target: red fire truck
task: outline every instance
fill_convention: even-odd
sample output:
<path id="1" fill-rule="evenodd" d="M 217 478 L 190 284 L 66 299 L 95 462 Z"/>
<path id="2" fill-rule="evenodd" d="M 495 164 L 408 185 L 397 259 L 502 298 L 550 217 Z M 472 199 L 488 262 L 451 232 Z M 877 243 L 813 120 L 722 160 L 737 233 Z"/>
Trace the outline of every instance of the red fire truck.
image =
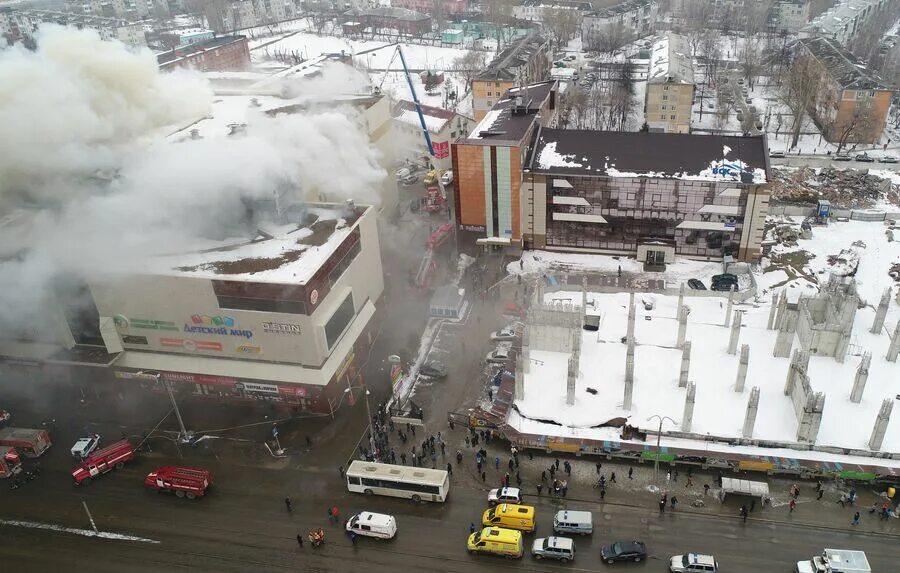
<path id="1" fill-rule="evenodd" d="M 0 430 L 0 446 L 8 446 L 15 447 L 19 453 L 27 457 L 34 458 L 38 457 L 52 445 L 48 432 L 45 430 L 8 427 Z"/>
<path id="2" fill-rule="evenodd" d="M 122 440 L 92 452 L 83 462 L 71 472 L 76 485 L 90 484 L 94 478 L 113 469 L 121 469 L 127 461 L 134 459 L 135 453 L 132 444 L 127 440 Z"/>
<path id="3" fill-rule="evenodd" d="M 0 446 L 0 478 L 7 478 L 21 472 L 21 460 L 18 454 L 14 448 L 7 446 Z"/>
<path id="4" fill-rule="evenodd" d="M 172 466 L 167 466 L 156 469 L 145 477 L 145 485 L 160 492 L 174 492 L 177 497 L 192 499 L 204 496 L 208 488 L 212 486 L 213 478 L 211 471 L 203 469 Z"/>

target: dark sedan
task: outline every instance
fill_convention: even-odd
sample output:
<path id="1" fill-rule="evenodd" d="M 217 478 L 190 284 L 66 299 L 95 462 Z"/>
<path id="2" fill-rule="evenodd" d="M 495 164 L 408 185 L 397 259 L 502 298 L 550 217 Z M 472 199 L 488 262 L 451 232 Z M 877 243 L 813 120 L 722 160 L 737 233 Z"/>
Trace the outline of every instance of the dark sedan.
<path id="1" fill-rule="evenodd" d="M 706 290 L 706 287 L 703 282 L 697 279 L 689 279 L 687 283 L 690 288 L 694 290 Z"/>
<path id="2" fill-rule="evenodd" d="M 642 541 L 620 541 L 604 546 L 601 550 L 601 556 L 604 561 L 609 564 L 619 561 L 628 561 L 639 562 L 647 558 L 647 553 L 646 546 Z"/>

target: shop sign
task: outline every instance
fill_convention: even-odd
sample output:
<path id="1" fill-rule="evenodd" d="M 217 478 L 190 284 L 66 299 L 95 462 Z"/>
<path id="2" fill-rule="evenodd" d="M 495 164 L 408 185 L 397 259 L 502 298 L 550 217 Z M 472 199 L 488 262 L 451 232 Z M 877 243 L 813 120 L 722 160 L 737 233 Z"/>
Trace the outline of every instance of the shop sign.
<path id="1" fill-rule="evenodd" d="M 183 331 L 193 333 L 238 336 L 249 339 L 254 335 L 251 330 L 233 328 L 236 324 L 234 318 L 227 316 L 209 316 L 196 314 L 191 316 L 191 323 L 185 323 Z"/>
<path id="2" fill-rule="evenodd" d="M 460 230 L 471 232 L 486 232 L 486 226 L 470 225 L 464 225 L 460 224 L 459 227 Z"/>
<path id="3" fill-rule="evenodd" d="M 171 338 L 160 338 L 160 345 L 168 347 L 180 347 L 191 352 L 199 350 L 218 351 L 222 350 L 222 344 L 218 342 L 204 341 L 196 341 L 191 339 Z"/>
<path id="4" fill-rule="evenodd" d="M 130 372 L 120 371 L 116 370 L 118 371 L 114 371 L 114 376 L 119 379 L 134 380 L 157 381 L 157 375 Z"/>
<path id="5" fill-rule="evenodd" d="M 310 294 L 310 301 L 311 305 L 315 306 L 317 303 L 319 298 L 319 294 L 318 290 L 314 289 L 313 289 Z"/>
<path id="6" fill-rule="evenodd" d="M 300 335 L 301 333 L 301 327 L 296 324 L 270 322 L 262 322 L 263 331 L 269 333 L 281 334 Z"/>
<path id="7" fill-rule="evenodd" d="M 118 314 L 113 317 L 114 324 L 121 329 L 129 329 L 127 328 L 177 331 L 178 327 L 174 322 L 143 319 L 131 318 Z"/>
<path id="8" fill-rule="evenodd" d="M 256 346 L 241 345 L 236 347 L 236 352 L 243 354 L 260 354 L 262 351 L 260 347 Z"/>
<path id="9" fill-rule="evenodd" d="M 271 394 L 278 394 L 279 390 L 277 385 L 260 383 L 246 382 L 240 382 L 235 385 L 236 388 L 241 389 L 245 392 L 253 392 Z"/>
<path id="10" fill-rule="evenodd" d="M 308 394 L 307 388 L 303 386 L 299 385 L 292 385 L 288 386 L 284 385 L 279 385 L 278 388 L 280 394 L 285 395 L 302 397 L 306 397 Z"/>
<path id="11" fill-rule="evenodd" d="M 160 379 L 175 382 L 180 382 L 201 384 L 208 385 L 222 385 L 233 386 L 237 382 L 236 378 L 221 376 L 174 372 L 160 372 Z"/>
<path id="12" fill-rule="evenodd" d="M 392 387 L 396 388 L 397 385 L 402 381 L 403 377 L 402 367 L 398 364 L 394 364 L 391 368 L 390 375 Z"/>

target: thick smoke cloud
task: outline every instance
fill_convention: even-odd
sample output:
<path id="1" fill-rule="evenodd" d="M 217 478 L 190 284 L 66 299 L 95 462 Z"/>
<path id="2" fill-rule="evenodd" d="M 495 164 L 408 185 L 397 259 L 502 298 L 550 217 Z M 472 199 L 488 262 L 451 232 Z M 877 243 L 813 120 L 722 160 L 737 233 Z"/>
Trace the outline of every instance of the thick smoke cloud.
<path id="1" fill-rule="evenodd" d="M 222 235 L 222 225 L 233 224 L 240 216 L 243 199 L 271 197 L 275 189 L 294 189 L 299 197 L 318 189 L 334 196 L 376 203 L 378 186 L 385 175 L 362 127 L 363 121 L 352 109 L 318 108 L 308 113 L 272 116 L 250 111 L 245 132 L 237 136 L 174 140 L 166 136 L 210 113 L 215 96 L 201 75 L 185 71 L 161 74 L 151 53 L 130 51 L 119 43 L 102 41 L 92 32 L 55 27 L 43 27 L 34 53 L 17 47 L 0 51 L 0 186 L 0 219 L 23 209 L 43 209 L 21 233 L 0 232 L 0 322 L 10 323 L 34 313 L 47 289 L 61 274 L 90 275 L 100 272 L 141 268 L 141 260 L 154 254 L 188 250 L 200 237 Z M 321 76 L 309 85 L 316 97 L 361 87 L 359 76 L 343 69 Z M 302 82 L 288 85 L 291 95 L 304 94 Z"/>

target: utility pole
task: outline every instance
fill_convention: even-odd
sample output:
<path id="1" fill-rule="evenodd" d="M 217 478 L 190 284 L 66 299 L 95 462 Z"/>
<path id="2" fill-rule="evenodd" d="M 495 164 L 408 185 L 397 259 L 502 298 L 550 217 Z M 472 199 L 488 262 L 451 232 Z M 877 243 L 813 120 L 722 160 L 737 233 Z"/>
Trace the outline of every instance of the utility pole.
<path id="1" fill-rule="evenodd" d="M 369 400 L 370 391 L 366 387 L 365 392 L 365 399 L 367 414 L 367 420 L 369 436 L 369 440 L 371 449 L 374 453 L 374 438 L 372 422 L 372 418 L 370 409 Z"/>
<path id="2" fill-rule="evenodd" d="M 657 444 L 656 448 L 657 450 L 654 465 L 654 479 L 658 478 L 658 469 L 660 454 L 660 447 L 662 427 L 664 420 L 669 420 L 672 424 L 677 426 L 677 422 L 671 418 L 667 416 L 653 415 L 647 419 L 648 422 L 654 418 L 659 418 L 659 424 L 657 436 Z"/>
<path id="3" fill-rule="evenodd" d="M 193 434 L 187 431 L 186 429 L 176 401 L 174 395 L 170 381 L 164 379 L 164 384 L 173 407 L 180 429 L 179 439 L 183 442 L 188 442 L 191 438 Z"/>

